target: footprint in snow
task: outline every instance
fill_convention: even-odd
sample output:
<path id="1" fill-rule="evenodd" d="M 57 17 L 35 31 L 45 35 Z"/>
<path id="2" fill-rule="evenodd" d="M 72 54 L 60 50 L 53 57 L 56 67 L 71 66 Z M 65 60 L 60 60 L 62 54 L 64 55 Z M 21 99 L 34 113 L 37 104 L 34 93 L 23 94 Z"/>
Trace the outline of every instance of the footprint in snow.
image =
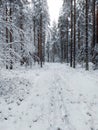
<path id="1" fill-rule="evenodd" d="M 78 95 L 81 97 L 84 95 L 80 94 Z"/>
<path id="2" fill-rule="evenodd" d="M 86 114 L 91 117 L 92 116 L 91 113 L 87 112 Z"/>
<path id="3" fill-rule="evenodd" d="M 39 94 L 35 95 L 38 97 L 39 97 Z"/>
<path id="4" fill-rule="evenodd" d="M 22 102 L 23 100 L 23 98 L 19 98 L 19 101 Z"/>
<path id="5" fill-rule="evenodd" d="M 61 128 L 57 128 L 57 130 L 61 130 Z"/>
<path id="6" fill-rule="evenodd" d="M 4 120 L 8 120 L 7 116 L 6 118 L 5 116 Z"/>
<path id="7" fill-rule="evenodd" d="M 29 128 L 33 127 L 31 126 L 30 124 Z"/>
<path id="8" fill-rule="evenodd" d="M 30 94 L 28 91 L 27 94 Z"/>
<path id="9" fill-rule="evenodd" d="M 13 108 L 8 108 L 9 111 L 13 110 L 11 109 Z"/>
<path id="10" fill-rule="evenodd" d="M 38 72 L 37 74 L 36 72 L 36 76 L 39 76 Z"/>
<path id="11" fill-rule="evenodd" d="M 59 91 L 60 96 L 61 95 L 61 91 Z"/>
<path id="12" fill-rule="evenodd" d="M 17 101 L 17 105 L 20 106 L 20 103 L 18 102 Z"/>

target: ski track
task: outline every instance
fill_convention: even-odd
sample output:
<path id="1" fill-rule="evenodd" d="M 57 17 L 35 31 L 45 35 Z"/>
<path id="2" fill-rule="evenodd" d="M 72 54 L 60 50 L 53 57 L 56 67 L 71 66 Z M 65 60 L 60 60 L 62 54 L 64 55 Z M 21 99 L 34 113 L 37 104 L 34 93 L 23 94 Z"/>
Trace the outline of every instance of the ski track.
<path id="1" fill-rule="evenodd" d="M 75 97 L 75 94 L 72 86 L 70 82 L 69 84 L 69 75 L 74 74 L 74 70 L 73 69 L 70 73 L 69 70 L 69 68 L 66 68 L 64 72 L 64 70 L 61 66 L 59 69 L 57 65 L 56 67 L 54 66 L 49 68 L 49 66 L 45 66 L 47 67 L 43 70 L 35 72 L 36 76 L 36 79 L 33 83 L 31 88 L 30 93 L 26 99 L 24 100 L 20 106 L 16 107 L 8 121 L 1 120 L 3 125 L 0 126 L 0 130 L 59 130 L 60 127 L 60 130 L 79 130 L 72 122 L 71 115 L 70 111 L 67 109 L 71 106 L 74 106 L 75 104 L 78 106 L 84 102 L 83 107 L 86 107 L 88 113 L 89 119 L 85 117 L 81 110 L 78 110 L 77 113 L 79 112 L 81 116 L 83 121 L 82 123 L 88 122 L 86 123 L 90 124 L 90 128 L 88 127 L 87 126 L 88 130 L 92 129 L 91 128 L 95 130 L 95 126 L 94 115 L 96 115 L 92 109 L 92 106 L 91 106 L 89 101 L 85 101 L 87 100 L 84 98 L 82 100 L 81 93 L 80 91 L 80 95 L 79 99 L 72 97 Z M 86 76 L 88 80 L 89 80 L 90 77 L 92 81 L 94 77 L 95 76 Z M 32 75 L 31 75 L 29 80 L 33 78 Z M 4 127 L 7 122 L 9 124 L 5 127 Z M 12 129 L 6 127 L 10 127 L 12 125 Z M 84 130 L 86 129 L 85 125 L 83 128 L 85 128 Z M 92 116 L 89 115 L 92 113 Z"/>
<path id="2" fill-rule="evenodd" d="M 63 91 L 62 85 L 61 76 L 57 75 L 57 73 L 54 73 L 53 78 L 53 83 L 51 91 L 52 91 L 51 97 L 51 101 L 50 105 L 51 103 L 50 111 L 51 115 L 50 118 L 52 117 L 54 118 L 50 119 L 50 126 L 49 130 L 53 130 L 54 128 L 54 130 L 60 128 L 62 130 L 62 129 L 65 130 L 75 130 L 75 129 L 71 123 L 68 116 L 69 116 L 69 114 L 65 105 L 65 104 L 62 91 Z"/>

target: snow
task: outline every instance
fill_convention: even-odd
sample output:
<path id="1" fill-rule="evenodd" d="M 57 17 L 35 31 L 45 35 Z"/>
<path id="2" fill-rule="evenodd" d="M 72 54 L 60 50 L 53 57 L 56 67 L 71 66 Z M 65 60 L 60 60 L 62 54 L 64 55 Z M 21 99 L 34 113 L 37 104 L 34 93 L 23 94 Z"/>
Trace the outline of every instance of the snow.
<path id="1" fill-rule="evenodd" d="M 78 67 L 76 70 L 69 67 L 65 64 L 54 63 L 47 63 L 42 70 L 39 66 L 34 66 L 32 69 L 28 68 L 27 69 L 23 68 L 21 69 L 17 68 L 17 69 L 11 71 L 3 69 L 4 68 L 0 69 L 0 130 L 59 130 L 59 128 L 62 130 L 98 130 L 98 73 L 97 69 L 96 71 L 91 70 L 87 72 L 82 69 Z"/>

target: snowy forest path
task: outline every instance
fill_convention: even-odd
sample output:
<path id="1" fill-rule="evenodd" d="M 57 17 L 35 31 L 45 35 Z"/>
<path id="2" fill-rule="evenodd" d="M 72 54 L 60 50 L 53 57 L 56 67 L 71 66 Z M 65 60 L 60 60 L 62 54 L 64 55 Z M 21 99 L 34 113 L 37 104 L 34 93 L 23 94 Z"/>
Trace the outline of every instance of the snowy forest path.
<path id="1" fill-rule="evenodd" d="M 69 115 L 66 107 L 65 104 L 66 101 L 64 100 L 66 95 L 65 91 L 67 90 L 68 92 L 69 87 L 67 83 L 66 84 L 67 79 L 66 78 L 68 77 L 65 77 L 66 80 L 63 79 L 62 76 L 61 77 L 63 71 L 62 71 L 60 67 L 58 70 L 58 65 L 57 67 L 53 67 L 45 68 L 43 72 L 43 70 L 40 70 L 40 72 L 36 72 L 37 77 L 32 86 L 33 86 L 30 93 L 28 97 L 23 105 L 25 108 L 26 109 L 22 110 L 22 114 L 20 116 L 22 121 L 25 122 L 24 124 L 30 128 L 40 129 L 40 127 L 44 129 L 44 130 L 48 129 L 49 130 L 57 130 L 58 128 L 63 129 L 70 130 L 74 129 L 69 119 Z M 25 121 L 28 119 L 29 119 L 29 121 Z M 44 122 L 44 126 L 43 124 Z M 71 93 L 71 90 L 70 91 Z"/>
<path id="2" fill-rule="evenodd" d="M 71 123 L 69 118 L 69 114 L 66 107 L 66 101 L 64 99 L 66 98 L 63 98 L 67 95 L 65 94 L 67 93 L 63 93 L 63 91 L 65 92 L 66 89 L 68 89 L 68 86 L 65 85 L 67 85 L 66 83 L 60 74 L 59 72 L 58 74 L 58 69 L 55 69 L 55 71 L 51 73 L 53 73 L 53 79 L 52 83 L 53 81 L 51 88 L 51 96 L 50 100 L 51 98 L 50 109 L 50 113 L 49 117 L 50 121 L 50 125 L 49 130 L 56 130 L 60 129 L 61 130 L 63 129 L 70 130 L 74 129 L 75 130 L 74 126 Z"/>
<path id="3" fill-rule="evenodd" d="M 50 63 L 45 65 L 44 68 L 40 68 L 36 67 L 31 69 L 23 70 L 19 70 L 7 72 L 2 71 L 2 79 L 4 76 L 4 82 L 1 83 L 5 82 L 9 88 L 6 89 L 9 90 L 13 87 L 13 93 L 10 93 L 10 91 L 7 91 L 6 96 L 2 97 L 1 96 L 0 103 L 2 106 L 0 105 L 0 130 L 60 130 L 74 130 L 82 130 L 82 127 L 84 130 L 88 130 L 92 128 L 97 128 L 97 124 L 98 118 L 96 115 L 98 115 L 98 110 L 96 106 L 98 103 L 98 87 L 95 87 L 98 85 L 97 78 L 95 80 L 92 74 L 78 70 L 70 69 L 67 65 L 63 64 L 57 64 L 59 63 L 54 64 Z M 9 79 L 6 82 L 5 79 Z"/>

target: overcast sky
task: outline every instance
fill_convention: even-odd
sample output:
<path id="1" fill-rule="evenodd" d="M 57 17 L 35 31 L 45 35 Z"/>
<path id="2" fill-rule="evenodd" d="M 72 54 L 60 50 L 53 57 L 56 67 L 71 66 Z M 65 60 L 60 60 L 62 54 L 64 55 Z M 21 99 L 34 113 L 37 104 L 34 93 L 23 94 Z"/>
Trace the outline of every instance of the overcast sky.
<path id="1" fill-rule="evenodd" d="M 49 10 L 50 14 L 51 24 L 55 19 L 56 23 L 58 21 L 59 13 L 60 9 L 62 5 L 62 0 L 47 0 L 48 2 Z"/>

